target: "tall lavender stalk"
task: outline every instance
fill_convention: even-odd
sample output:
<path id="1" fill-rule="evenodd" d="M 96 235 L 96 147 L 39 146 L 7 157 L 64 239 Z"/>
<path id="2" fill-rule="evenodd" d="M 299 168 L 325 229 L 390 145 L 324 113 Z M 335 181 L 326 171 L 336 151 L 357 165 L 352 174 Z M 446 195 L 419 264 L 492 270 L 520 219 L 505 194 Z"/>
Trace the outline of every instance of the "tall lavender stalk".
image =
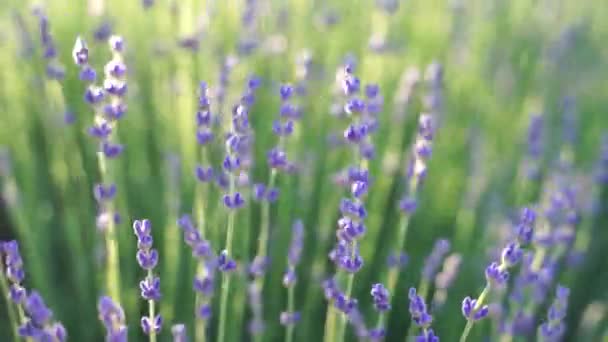
<path id="1" fill-rule="evenodd" d="M 245 197 L 236 189 L 237 181 L 241 173 L 241 155 L 247 141 L 247 134 L 249 127 L 248 108 L 242 104 L 238 104 L 233 108 L 230 129 L 226 134 L 226 156 L 223 162 L 223 170 L 228 173 L 229 182 L 228 193 L 224 195 L 223 202 L 228 211 L 228 216 L 226 234 L 225 248 L 220 254 L 218 261 L 218 267 L 223 274 L 222 281 L 220 303 L 220 314 L 217 341 L 221 342 L 225 341 L 228 307 L 228 301 L 231 277 L 230 272 L 236 268 L 236 264 L 231 258 L 232 247 L 234 235 L 234 226 L 236 211 L 245 205 Z"/>
<path id="2" fill-rule="evenodd" d="M 192 255 L 198 262 L 196 274 L 193 283 L 193 288 L 196 294 L 195 309 L 195 341 L 206 341 L 206 327 L 212 313 L 211 306 L 211 302 L 215 287 L 215 271 L 217 267 L 217 262 L 216 257 L 213 253 L 210 242 L 201 236 L 200 230 L 195 228 L 189 216 L 184 216 L 178 220 L 178 224 L 183 231 L 184 241 L 189 245 L 192 250 Z"/>
<path id="3" fill-rule="evenodd" d="M 532 241 L 534 232 L 533 228 L 536 218 L 535 212 L 525 207 L 522 211 L 520 223 L 515 240 L 507 244 L 502 251 L 500 262 L 492 262 L 485 269 L 486 285 L 480 295 L 475 300 L 467 296 L 462 303 L 462 314 L 468 320 L 460 338 L 460 342 L 465 342 L 475 322 L 486 317 L 489 312 L 489 308 L 485 303 L 489 295 L 492 288 L 505 284 L 509 277 L 509 273 L 508 269 L 518 264 L 523 255 L 522 246 L 526 246 Z"/>
<path id="4" fill-rule="evenodd" d="M 162 316 L 156 313 L 156 302 L 160 300 L 161 295 L 160 288 L 160 278 L 154 275 L 154 269 L 157 265 L 159 259 L 157 250 L 152 248 L 153 240 L 151 233 L 151 224 L 149 220 L 134 220 L 133 227 L 134 233 L 137 238 L 137 244 L 138 250 L 136 256 L 139 266 L 147 272 L 146 276 L 139 284 L 142 298 L 148 302 L 148 316 L 141 317 L 141 326 L 144 333 L 149 336 L 150 342 L 155 342 L 157 335 L 160 331 L 162 326 Z"/>
<path id="5" fill-rule="evenodd" d="M 283 285 L 287 288 L 288 298 L 287 310 L 281 313 L 280 320 L 283 325 L 287 326 L 287 330 L 285 336 L 285 342 L 293 342 L 294 327 L 300 318 L 300 313 L 295 310 L 295 286 L 297 281 L 296 268 L 301 258 L 303 246 L 304 232 L 304 227 L 301 220 L 297 220 L 293 225 L 292 230 L 292 238 L 288 253 L 288 266 L 283 277 Z"/>
<path id="6" fill-rule="evenodd" d="M 364 220 L 367 216 L 364 199 L 368 191 L 370 183 L 368 164 L 368 160 L 374 158 L 374 147 L 371 142 L 370 134 L 377 129 L 377 108 L 378 104 L 376 100 L 379 93 L 379 86 L 371 84 L 365 87 L 365 94 L 367 98 L 367 103 L 359 97 L 360 87 L 360 81 L 354 74 L 353 65 L 347 65 L 344 69 L 344 78 L 342 82 L 342 87 L 347 99 L 344 110 L 353 120 L 344 133 L 344 138 L 353 147 L 354 165 L 348 170 L 348 178 L 352 198 L 342 198 L 340 206 L 342 217 L 338 220 L 337 242 L 330 254 L 330 258 L 340 270 L 345 271 L 345 284 L 346 288 L 344 296 L 349 302 L 354 283 L 354 275 L 363 267 L 363 259 L 359 252 L 358 240 L 363 236 L 366 230 Z M 345 328 L 349 315 L 345 312 L 336 333 L 336 341 L 344 340 Z M 332 319 L 333 313 L 328 312 L 328 319 Z M 333 328 L 329 322 L 329 329 Z"/>
<path id="7" fill-rule="evenodd" d="M 441 111 L 441 101 L 442 91 L 441 86 L 443 74 L 442 67 L 438 64 L 431 64 L 427 70 L 426 78 L 429 82 L 429 92 L 426 97 L 424 103 L 427 112 L 421 113 L 418 122 L 418 129 L 416 138 L 412 148 L 412 158 L 409 162 L 407 173 L 407 187 L 404 195 L 399 203 L 399 207 L 402 212 L 401 218 L 399 222 L 394 248 L 398 251 L 403 248 L 406 240 L 410 219 L 417 209 L 418 193 L 426 177 L 429 160 L 432 154 L 433 149 L 432 147 L 436 129 L 440 119 Z M 400 268 L 396 267 L 391 267 L 388 272 L 387 285 L 389 291 L 394 291 L 397 284 Z"/>
<path id="8" fill-rule="evenodd" d="M 430 286 L 431 286 L 438 269 L 443 261 L 444 257 L 450 250 L 450 241 L 445 239 L 440 239 L 436 241 L 433 249 L 429 255 L 425 260 L 422 273 L 422 279 L 417 292 L 419 297 L 423 299 L 427 296 Z M 410 325 L 406 334 L 406 338 L 412 335 L 413 330 L 416 326 L 414 325 Z M 415 324 L 419 327 L 423 328 L 423 330 L 427 328 L 424 324 Z M 425 335 L 427 331 L 423 331 Z"/>
<path id="9" fill-rule="evenodd" d="M 118 120 L 123 117 L 126 111 L 126 106 L 124 99 L 127 89 L 125 77 L 126 73 L 126 67 L 123 61 L 124 42 L 120 36 L 111 36 L 108 41 L 114 58 L 104 68 L 106 78 L 102 87 L 96 85 L 97 75 L 95 71 L 89 64 L 89 53 L 86 43 L 81 37 L 77 38 L 73 51 L 74 62 L 80 67 L 80 79 L 88 83 L 84 98 L 92 107 L 94 114 L 94 123 L 88 133 L 99 141 L 99 149 L 97 153 L 98 165 L 101 177 L 101 182 L 95 185 L 94 193 L 99 209 L 97 219 L 97 226 L 105 237 L 106 259 L 106 288 L 110 297 L 119 302 L 120 296 L 120 272 L 118 242 L 116 237 L 115 226 L 119 221 L 119 216 L 115 209 L 114 200 L 116 192 L 116 186 L 112 181 L 112 172 L 107 161 L 117 157 L 123 152 L 123 146 L 115 142 L 115 132 Z M 105 103 L 106 94 L 109 98 L 109 102 Z"/>

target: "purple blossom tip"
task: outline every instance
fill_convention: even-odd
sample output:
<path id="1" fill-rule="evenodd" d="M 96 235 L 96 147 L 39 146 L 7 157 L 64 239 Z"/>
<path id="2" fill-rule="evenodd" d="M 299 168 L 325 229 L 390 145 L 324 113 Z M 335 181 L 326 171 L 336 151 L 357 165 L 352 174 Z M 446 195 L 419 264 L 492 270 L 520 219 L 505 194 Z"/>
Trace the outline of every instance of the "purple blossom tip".
<path id="1" fill-rule="evenodd" d="M 163 321 L 163 317 L 159 314 L 152 319 L 150 319 L 150 317 L 145 316 L 141 318 L 141 326 L 144 333 L 144 334 L 148 335 L 152 332 L 156 333 L 156 334 L 160 333 L 162 327 Z"/>
<path id="2" fill-rule="evenodd" d="M 280 320 L 281 324 L 286 326 L 289 325 L 295 325 L 300 320 L 301 316 L 299 312 L 282 312 L 280 316 Z"/>
<path id="3" fill-rule="evenodd" d="M 468 320 L 478 321 L 488 316 L 489 312 L 489 308 L 487 304 L 476 308 L 477 304 L 477 300 L 471 298 L 471 297 L 466 296 L 462 303 L 461 310 L 464 317 Z"/>

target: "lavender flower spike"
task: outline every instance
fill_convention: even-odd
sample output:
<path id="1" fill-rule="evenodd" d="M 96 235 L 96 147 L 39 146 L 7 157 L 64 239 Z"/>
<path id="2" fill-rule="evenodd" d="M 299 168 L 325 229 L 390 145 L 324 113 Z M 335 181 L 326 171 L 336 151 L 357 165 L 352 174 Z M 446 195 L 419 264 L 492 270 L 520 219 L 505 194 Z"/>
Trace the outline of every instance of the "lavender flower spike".
<path id="1" fill-rule="evenodd" d="M 565 325 L 564 321 L 568 304 L 568 299 L 570 292 L 568 288 L 558 285 L 556 292 L 556 297 L 548 312 L 548 320 L 539 327 L 539 341 L 554 342 L 560 341 L 565 330 Z"/>
<path id="2" fill-rule="evenodd" d="M 288 304 L 287 311 L 282 312 L 280 318 L 281 324 L 287 326 L 286 339 L 289 342 L 293 340 L 294 325 L 300 320 L 300 312 L 294 311 L 295 301 L 295 286 L 297 277 L 296 276 L 296 267 L 300 261 L 303 247 L 304 231 L 304 227 L 301 220 L 297 220 L 293 225 L 292 230 L 292 238 L 288 254 L 288 267 L 283 278 L 283 283 L 288 292 Z"/>
<path id="3" fill-rule="evenodd" d="M 533 231 L 532 229 L 535 218 L 535 212 L 528 208 L 524 208 L 522 211 L 521 221 L 518 229 L 516 239 L 505 246 L 502 250 L 500 262 L 492 262 L 485 269 L 486 285 L 484 289 L 477 299 L 467 297 L 463 300 L 462 307 L 462 314 L 468 320 L 460 338 L 460 342 L 465 342 L 475 322 L 487 316 L 489 311 L 488 306 L 484 303 L 492 288 L 503 286 L 507 281 L 509 277 L 509 273 L 508 269 L 519 263 L 523 257 L 523 251 L 521 248 L 521 243 L 527 243 L 532 239 Z"/>
<path id="4" fill-rule="evenodd" d="M 151 342 L 156 342 L 156 335 L 160 332 L 162 325 L 162 316 L 159 314 L 155 314 L 155 302 L 159 301 L 161 297 L 160 286 L 160 278 L 155 276 L 153 271 L 158 262 L 158 252 L 152 248 L 153 240 L 151 233 L 151 224 L 149 220 L 144 219 L 142 220 L 135 220 L 133 224 L 133 229 L 137 239 L 138 252 L 137 253 L 137 260 L 141 268 L 147 271 L 147 276 L 139 284 L 142 298 L 148 301 L 149 315 L 141 318 L 141 326 L 144 333 L 149 336 Z"/>

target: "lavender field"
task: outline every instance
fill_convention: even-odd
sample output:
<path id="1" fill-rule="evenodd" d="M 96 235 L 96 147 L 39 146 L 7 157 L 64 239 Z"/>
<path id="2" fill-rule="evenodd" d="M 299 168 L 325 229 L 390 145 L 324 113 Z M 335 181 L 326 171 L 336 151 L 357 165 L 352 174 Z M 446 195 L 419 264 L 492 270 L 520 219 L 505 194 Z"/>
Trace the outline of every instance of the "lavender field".
<path id="1" fill-rule="evenodd" d="M 608 2 L 600 0 L 44 0 L 3 0 L 0 9 L 0 341 L 57 342 L 200 341 L 324 341 L 507 342 L 608 341 L 608 115 Z"/>

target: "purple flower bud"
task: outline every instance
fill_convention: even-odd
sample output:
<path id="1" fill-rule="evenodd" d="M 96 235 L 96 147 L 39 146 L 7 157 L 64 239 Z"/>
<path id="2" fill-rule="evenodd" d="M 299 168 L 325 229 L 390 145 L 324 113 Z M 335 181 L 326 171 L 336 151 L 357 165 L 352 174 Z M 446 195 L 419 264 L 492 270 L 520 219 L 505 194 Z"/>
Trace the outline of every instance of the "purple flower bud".
<path id="1" fill-rule="evenodd" d="M 141 293 L 141 297 L 146 300 L 152 300 L 156 301 L 160 300 L 161 295 L 160 290 L 160 278 L 156 277 L 149 278 L 149 277 L 139 282 L 139 285 Z"/>
<path id="2" fill-rule="evenodd" d="M 408 296 L 410 302 L 409 307 L 409 311 L 411 316 L 414 323 L 420 327 L 424 328 L 428 328 L 432 321 L 432 316 L 427 312 L 427 308 L 423 298 L 417 294 L 415 288 L 410 288 Z"/>
<path id="3" fill-rule="evenodd" d="M 144 333 L 144 334 L 149 335 L 152 331 L 157 334 L 160 333 L 162 326 L 163 321 L 162 316 L 159 314 L 152 319 L 148 318 L 150 317 L 145 316 L 141 318 L 141 326 Z"/>
<path id="4" fill-rule="evenodd" d="M 487 317 L 488 313 L 489 313 L 489 309 L 488 305 L 483 305 L 477 308 L 476 309 L 477 301 L 467 296 L 462 303 L 461 310 L 464 317 L 469 320 L 477 321 Z"/>
<path id="5" fill-rule="evenodd" d="M 388 290 L 381 284 L 377 283 L 372 286 L 371 293 L 373 300 L 375 309 L 380 312 L 384 312 L 390 310 L 391 307 L 390 302 L 390 295 Z"/>
<path id="6" fill-rule="evenodd" d="M 84 65 L 88 64 L 89 57 L 89 53 L 86 42 L 81 38 L 83 37 L 78 36 L 72 51 L 72 56 L 75 63 L 76 64 L 80 66 L 84 66 Z"/>
<path id="7" fill-rule="evenodd" d="M 243 207 L 245 202 L 244 197 L 238 192 L 231 196 L 230 194 L 228 194 L 224 195 L 223 200 L 224 205 L 229 209 L 237 209 Z"/>
<path id="8" fill-rule="evenodd" d="M 195 169 L 195 174 L 197 178 L 200 182 L 209 182 L 213 180 L 214 178 L 213 168 L 211 167 L 204 168 L 203 166 L 197 165 Z"/>
<path id="9" fill-rule="evenodd" d="M 211 318 L 212 312 L 212 308 L 210 304 L 201 304 L 197 309 L 196 314 L 199 319 L 204 320 L 208 320 Z"/>
<path id="10" fill-rule="evenodd" d="M 505 269 L 501 268 L 496 262 L 493 262 L 486 268 L 485 273 L 487 281 L 491 284 L 495 283 L 501 285 L 505 284 L 509 277 L 509 272 Z"/>
<path id="11" fill-rule="evenodd" d="M 106 157 L 111 159 L 117 157 L 121 155 L 124 149 L 123 145 L 119 144 L 116 144 L 108 142 L 104 142 L 102 145 L 102 151 Z"/>
<path id="12" fill-rule="evenodd" d="M 282 312 L 280 316 L 280 320 L 281 324 L 286 326 L 289 325 L 294 325 L 299 321 L 301 317 L 299 312 Z"/>
<path id="13" fill-rule="evenodd" d="M 218 269 L 223 272 L 228 272 L 233 271 L 235 270 L 237 265 L 235 261 L 229 258 L 227 250 L 223 250 L 220 254 L 218 258 Z"/>
<path id="14" fill-rule="evenodd" d="M 184 324 L 176 324 L 172 326 L 171 331 L 173 339 L 172 341 L 175 342 L 187 342 L 187 335 L 186 328 Z"/>

